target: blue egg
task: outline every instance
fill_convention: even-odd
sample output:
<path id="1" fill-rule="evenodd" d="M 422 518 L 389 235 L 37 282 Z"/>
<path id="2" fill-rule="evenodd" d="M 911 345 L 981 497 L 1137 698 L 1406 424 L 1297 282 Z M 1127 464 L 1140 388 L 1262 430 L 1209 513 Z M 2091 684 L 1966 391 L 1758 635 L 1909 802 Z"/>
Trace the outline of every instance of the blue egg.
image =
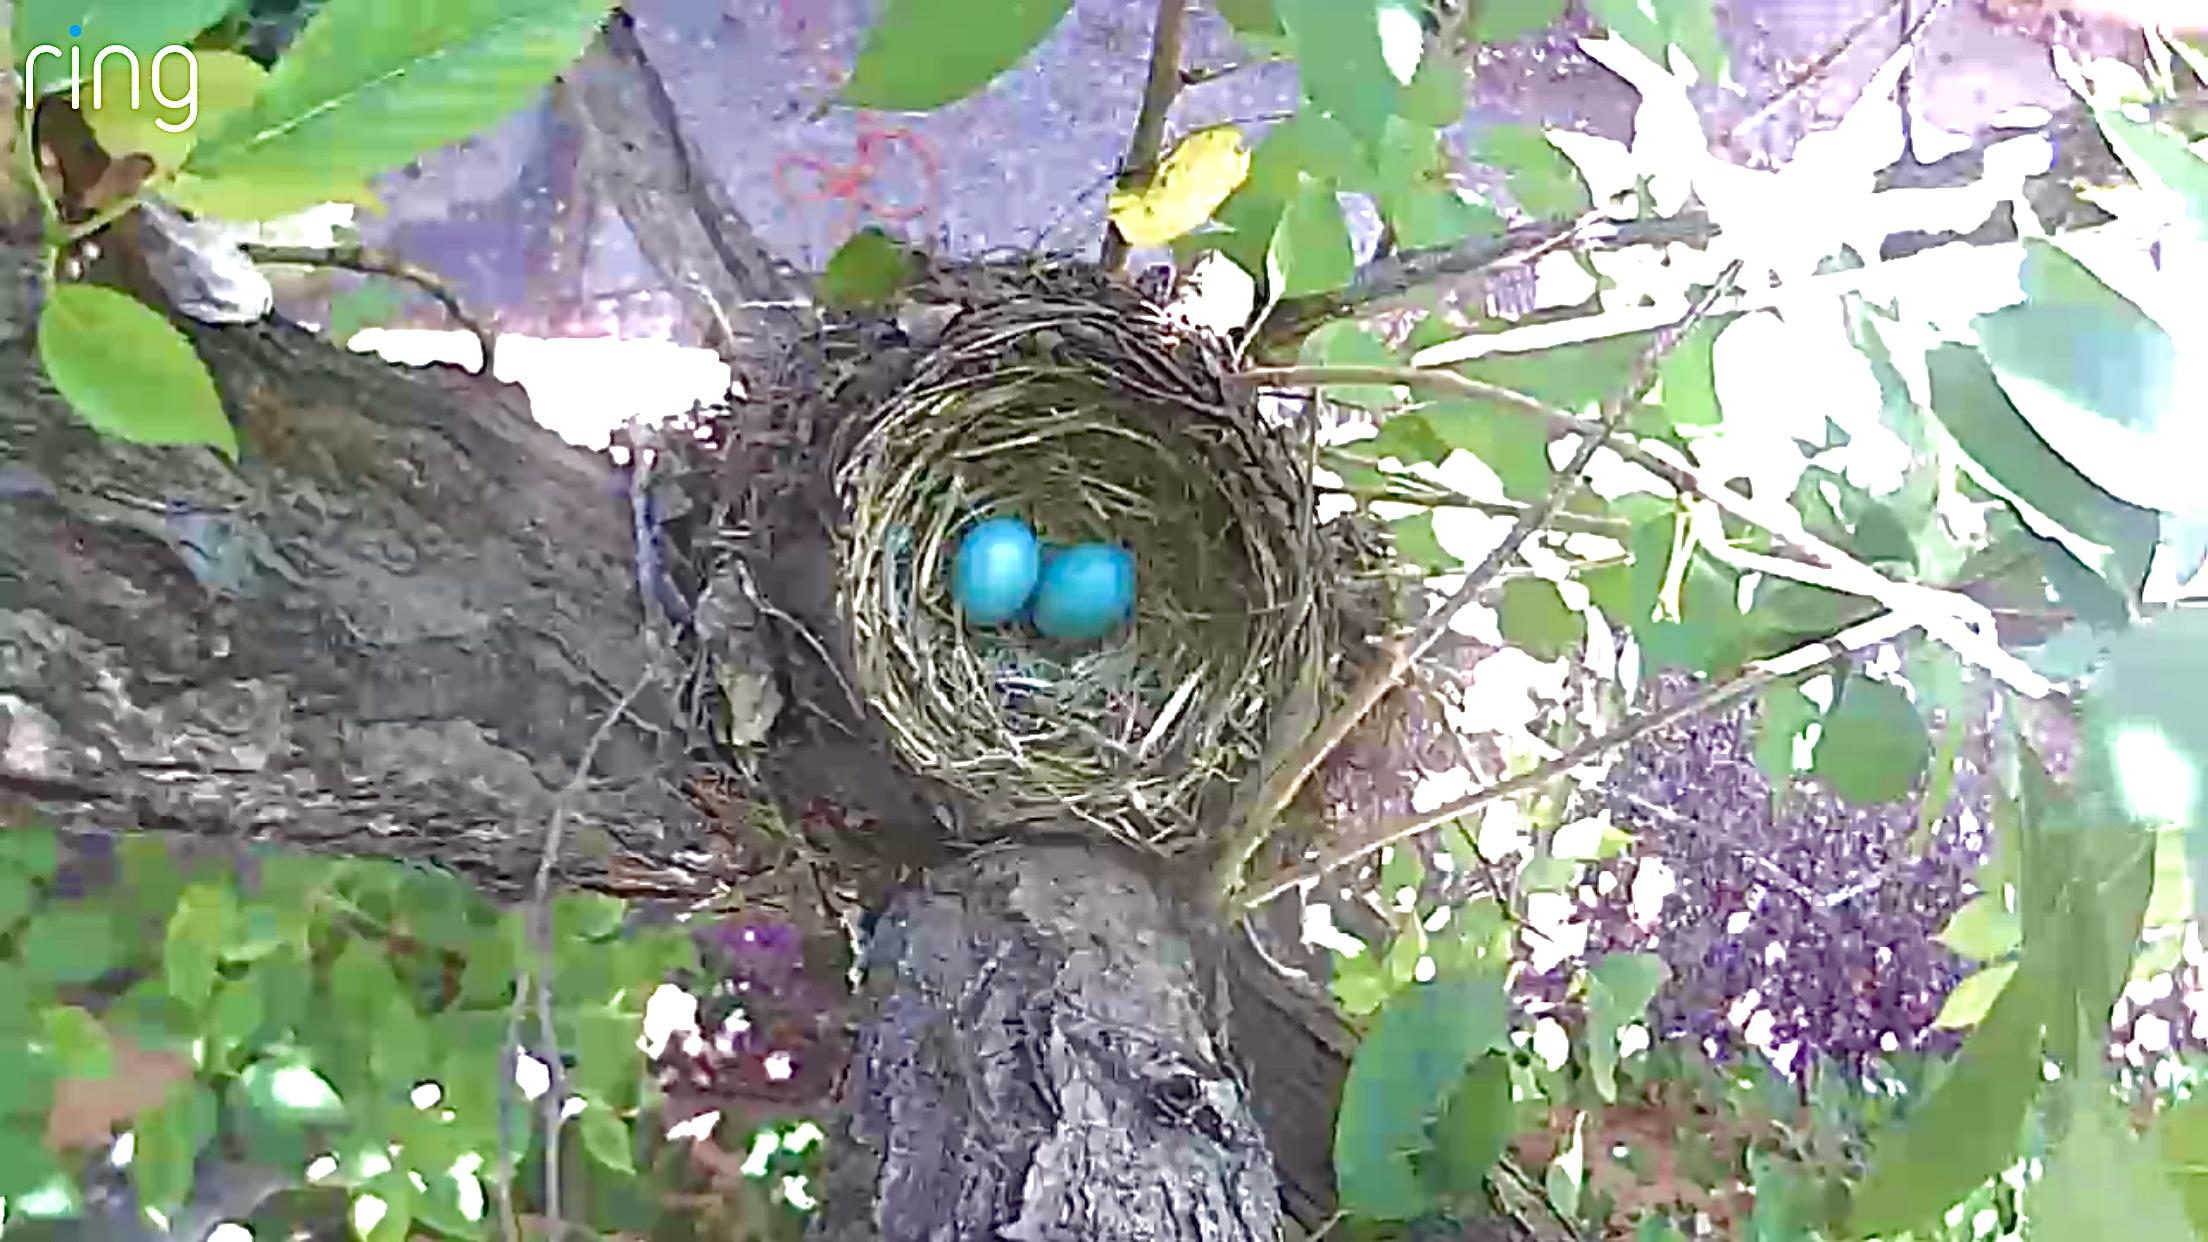
<path id="1" fill-rule="evenodd" d="M 1033 605 L 1033 623 L 1043 635 L 1057 640 L 1079 642 L 1100 639 L 1126 622 L 1133 612 L 1135 589 L 1135 562 L 1132 553 L 1120 546 L 1088 542 L 1054 553 L 1043 566 Z"/>
<path id="2" fill-rule="evenodd" d="M 1035 591 L 1041 566 L 1041 550 L 1037 538 L 1026 522 L 1014 517 L 996 517 L 978 523 L 963 537 L 953 563 L 952 596 L 969 621 L 981 625 L 998 625 L 1018 617 Z"/>

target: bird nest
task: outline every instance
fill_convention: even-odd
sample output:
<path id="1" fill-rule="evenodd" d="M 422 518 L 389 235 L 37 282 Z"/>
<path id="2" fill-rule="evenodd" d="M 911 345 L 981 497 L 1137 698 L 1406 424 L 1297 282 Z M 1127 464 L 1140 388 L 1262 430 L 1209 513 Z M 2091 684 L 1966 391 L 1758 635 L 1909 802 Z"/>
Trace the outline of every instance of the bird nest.
<path id="1" fill-rule="evenodd" d="M 1222 344 L 1121 284 L 1080 265 L 935 273 L 902 316 L 932 326 L 905 382 L 885 399 L 846 414 L 835 449 L 836 484 L 846 520 L 837 546 L 837 599 L 856 682 L 901 761 L 963 795 L 981 825 L 992 830 L 1079 825 L 1157 851 L 1174 853 L 1208 842 L 1240 783 L 1257 766 L 1279 709 L 1319 665 L 1331 623 L 1316 534 L 1307 442 L 1225 381 L 1232 363 Z M 1056 644 L 1024 626 L 969 626 L 952 603 L 950 561 L 968 524 L 996 514 L 1024 518 L 1047 543 L 1112 542 L 1132 550 L 1138 570 L 1134 620 L 1100 645 Z"/>

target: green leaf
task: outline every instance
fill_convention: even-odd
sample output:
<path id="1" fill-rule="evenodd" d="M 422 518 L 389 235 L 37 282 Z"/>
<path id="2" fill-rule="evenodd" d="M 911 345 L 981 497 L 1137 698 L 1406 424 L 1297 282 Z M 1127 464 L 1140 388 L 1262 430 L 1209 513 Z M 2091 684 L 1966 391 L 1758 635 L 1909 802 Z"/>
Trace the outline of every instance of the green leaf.
<path id="1" fill-rule="evenodd" d="M 164 46 L 184 43 L 222 18 L 235 0 L 16 0 L 11 43 L 19 63 L 41 45 L 60 48 L 62 57 L 43 56 L 35 67 L 37 92 L 43 94 L 69 86 L 68 53 L 73 46 L 82 49 L 84 72 L 89 75 L 98 52 L 115 45 L 133 51 L 150 75 L 152 58 Z M 80 37 L 71 38 L 70 26 L 80 27 Z"/>
<path id="2" fill-rule="evenodd" d="M 1589 15 L 1661 66 L 1667 64 L 1669 47 L 1677 46 L 1705 82 L 1716 82 L 1727 62 L 1710 0 L 1589 0 Z"/>
<path id="3" fill-rule="evenodd" d="M 2063 547 L 2087 568 L 2109 582 L 2124 599 L 2136 602 L 2155 546 L 2159 524 L 2153 512 L 2123 502 L 2098 487 L 2043 441 L 2005 395 L 1985 357 L 1964 347 L 1949 344 L 1926 355 L 1934 414 L 1966 454 L 2008 495 L 2029 506 L 2058 528 Z"/>
<path id="4" fill-rule="evenodd" d="M 2016 962 L 2004 962 L 1975 972 L 1960 979 L 1946 998 L 1934 1021 L 1934 1026 L 1949 1029 L 1964 1029 L 1980 1023 L 2007 986 L 2018 968 Z"/>
<path id="5" fill-rule="evenodd" d="M 1752 754 L 1758 767 L 1772 787 L 1775 795 L 1783 796 L 1794 778 L 1796 743 L 1820 717 L 1816 705 L 1793 680 L 1769 684 L 1759 693 Z"/>
<path id="6" fill-rule="evenodd" d="M 2157 832 L 2154 845 L 2153 876 L 2148 906 L 2144 918 L 2144 926 L 2151 929 L 2175 926 L 2192 918 L 2195 898 L 2186 858 L 2186 833 L 2172 829 Z"/>
<path id="7" fill-rule="evenodd" d="M 1486 0 L 1477 7 L 1473 28 L 1475 36 L 1481 44 L 1492 44 L 1513 41 L 1531 33 L 1548 29 L 1563 16 L 1566 0 Z"/>
<path id="8" fill-rule="evenodd" d="M 230 117 L 197 144 L 184 169 L 197 180 L 248 187 L 256 215 L 266 218 L 355 194 L 370 178 L 492 126 L 534 101 L 553 78 L 578 57 L 611 7 L 606 0 L 326 0 L 275 67 L 252 107 Z"/>
<path id="9" fill-rule="evenodd" d="M 89 1079 L 105 1079 L 112 1073 L 112 1050 L 107 1031 L 89 1011 L 73 1006 L 54 1006 L 41 1014 L 44 1037 L 54 1056 L 54 1069 L 62 1077 Z"/>
<path id="10" fill-rule="evenodd" d="M 2157 1118 L 2154 1129 L 2154 1140 L 2162 1158 L 2162 1166 L 2181 1196 L 2185 1210 L 2198 1234 L 2208 1235 L 2208 1095 L 2197 1095 L 2170 1107 Z"/>
<path id="11" fill-rule="evenodd" d="M 1380 1221 L 1415 1218 L 1429 1206 L 1430 1196 L 1410 1161 L 1429 1148 L 1428 1124 L 1446 1111 L 1473 1057 L 1505 1048 L 1508 1032 L 1508 1005 L 1498 981 L 1491 976 L 1449 978 L 1404 989 L 1386 1004 L 1353 1059 L 1343 1089 L 1335 1136 L 1335 1164 L 1342 1206 L 1352 1214 Z"/>
<path id="12" fill-rule="evenodd" d="M 1960 956 L 1982 962 L 2005 957 L 2020 945 L 2022 936 L 2021 922 L 2015 912 L 2008 909 L 1999 894 L 1985 893 L 1973 899 L 1955 911 L 1935 939 Z"/>
<path id="13" fill-rule="evenodd" d="M 1324 324 L 1306 337 L 1299 352 L 1299 366 L 1396 366 L 1398 361 L 1385 343 L 1372 333 L 1352 322 L 1339 320 Z M 1320 389 L 1330 398 L 1341 403 L 1366 408 L 1386 408 L 1402 403 L 1405 391 L 1396 385 L 1329 385 Z"/>
<path id="14" fill-rule="evenodd" d="M 2134 816 L 2153 825 L 2185 828 L 2197 878 L 2208 873 L 2208 694 L 2208 612 L 2191 609 L 2169 612 L 2119 635 L 2084 707 L 2095 762 L 2110 775 L 2121 803 Z"/>
<path id="15" fill-rule="evenodd" d="M 2133 505 L 2176 512 L 2202 512 L 2193 471 L 2181 465 L 2193 442 L 2197 403 L 2183 392 L 2178 347 L 2162 327 L 2053 243 L 2028 240 L 2023 276 L 2028 300 L 1976 320 L 1982 351 L 2015 408 L 2053 451 L 2101 489 Z"/>
<path id="16" fill-rule="evenodd" d="M 604 1106 L 592 1103 L 577 1117 L 583 1145 L 593 1157 L 610 1169 L 624 1173 L 635 1173 L 629 1128 L 618 1116 Z"/>
<path id="17" fill-rule="evenodd" d="M 1585 1172 L 1584 1149 L 1586 1113 L 1579 1113 L 1574 1119 L 1571 1142 L 1552 1161 L 1544 1173 L 1543 1185 L 1548 1199 L 1565 1218 L 1577 1217 Z"/>
<path id="18" fill-rule="evenodd" d="M 2197 232 L 2208 236 L 2208 160 L 2193 149 L 2184 136 L 2166 126 L 2135 120 L 2112 108 L 2095 108 L 2094 116 L 2113 150 L 2143 187 L 2157 188 L 2182 202 Z"/>
<path id="19" fill-rule="evenodd" d="M 69 1207 L 81 1212 L 82 1200 L 74 1175 L 63 1172 L 43 1140 L 42 1127 L 0 1125 L 0 1196 L 8 1197 L 10 1220 L 20 1214 L 26 1219 L 33 1219 L 26 1197 L 48 1191 L 59 1191 L 67 1199 Z M 72 1215 L 76 1213 L 65 1209 L 57 1215 Z"/>
<path id="20" fill-rule="evenodd" d="M 1258 36 L 1262 38 L 1279 38 L 1286 34 L 1273 0 L 1215 0 L 1215 7 L 1228 26 L 1238 34 Z"/>
<path id="21" fill-rule="evenodd" d="M 2049 1158 L 2043 1178 L 2031 1188 L 2026 1206 L 2032 1237 L 2052 1239 L 2122 1238 L 2129 1242 L 2191 1242 L 2195 1235 L 2179 1192 L 2135 1136 L 2126 1117 L 2104 1091 L 2088 1080 L 2071 1092 L 2077 1103 L 2071 1114 L 2069 1128 Z"/>
<path id="22" fill-rule="evenodd" d="M 1553 472 L 1547 455 L 1548 432 L 1541 421 L 1503 410 L 1483 401 L 1444 401 L 1424 407 L 1419 416 L 1433 436 L 1447 448 L 1467 450 L 1498 475 L 1507 498 L 1524 503 L 1537 503 L 1546 493 Z"/>
<path id="23" fill-rule="evenodd" d="M 869 226 L 853 234 L 831 257 L 824 270 L 816 292 L 822 304 L 835 307 L 856 307 L 877 305 L 890 300 L 913 282 L 921 269 L 918 257 L 880 230 Z"/>
<path id="24" fill-rule="evenodd" d="M 891 0 L 871 28 L 852 75 L 839 97 L 852 107 L 897 111 L 927 111 L 976 93 L 1027 56 L 1058 25 L 1070 8 L 1070 0 Z"/>
<path id="25" fill-rule="evenodd" d="M 1609 953 L 1588 968 L 1588 1064 L 1597 1090 L 1605 1102 L 1614 1103 L 1617 1098 L 1615 1077 L 1618 1060 L 1618 1034 L 1623 1027 L 1640 1019 L 1668 976 L 1668 969 L 1660 957 L 1644 953 Z"/>
<path id="26" fill-rule="evenodd" d="M 150 62 L 141 69 L 119 58 L 108 62 L 100 74 L 97 103 L 87 99 L 81 111 L 107 155 L 145 154 L 164 173 L 181 165 L 201 135 L 212 131 L 222 118 L 249 106 L 267 77 L 260 64 L 236 52 L 199 50 L 190 61 L 180 57 L 162 58 L 157 71 Z M 164 100 L 187 100 L 184 106 L 165 104 Z"/>
<path id="27" fill-rule="evenodd" d="M 55 874 L 59 864 L 59 845 L 54 832 L 50 828 L 34 827 L 0 828 L 0 869 L 13 870 L 36 880 L 48 880 Z"/>
<path id="28" fill-rule="evenodd" d="M 1812 773 L 1837 795 L 1851 802 L 1870 804 L 1887 802 L 1908 795 L 1930 758 L 1930 740 L 1922 719 L 1905 691 L 1890 683 L 1855 676 L 1846 681 L 1832 710 L 1826 714 L 1813 758 Z"/>
<path id="29" fill-rule="evenodd" d="M 80 416 L 102 434 L 146 445 L 208 445 L 235 461 L 238 444 L 207 369 L 183 336 L 160 314 L 121 292 L 72 282 L 51 287 L 39 320 L 38 347 L 47 375 Z"/>
<path id="30" fill-rule="evenodd" d="M 1590 209 L 1593 201 L 1576 167 L 1547 138 L 1539 128 L 1524 123 L 1486 127 L 1473 150 L 1472 158 L 1503 173 L 1509 193 L 1521 209 L 1538 219 L 1553 220 L 1575 217 Z"/>
<path id="31" fill-rule="evenodd" d="M 141 1205 L 172 1215 L 192 1191 L 194 1163 L 201 1149 L 214 1137 L 218 1111 L 213 1094 L 195 1081 L 180 1082 L 163 1106 L 139 1117 L 134 1128 L 135 1142 L 130 1172 Z"/>
<path id="32" fill-rule="evenodd" d="M 111 916 L 102 905 L 56 902 L 48 905 L 29 921 L 19 936 L 16 954 L 34 980 L 54 984 L 85 984 L 97 979 L 117 965 L 122 955 Z"/>
<path id="33" fill-rule="evenodd" d="M 1504 226 L 1502 217 L 1486 204 L 1467 200 L 1450 187 L 1421 185 L 1386 195 L 1380 206 L 1400 248 L 1411 251 L 1455 245 L 1473 236 L 1490 237 L 1501 235 Z"/>
<path id="34" fill-rule="evenodd" d="M 1423 28 L 1416 13 L 1402 0 L 1275 0 L 1294 51 L 1304 94 L 1366 143 L 1377 147 L 1403 85 L 1391 69 L 1384 39 L 1423 39 Z"/>
<path id="35" fill-rule="evenodd" d="M 1931 1221 L 2014 1160 L 2024 1119 L 2041 1083 L 2041 1030 L 2049 990 L 2040 979 L 2029 972 L 2009 982 L 1990 1012 L 1967 1039 L 1943 1078 L 1899 1123 L 1874 1137 L 1869 1172 L 1852 1199 L 1851 1236 L 1900 1233 Z"/>
<path id="36" fill-rule="evenodd" d="M 1411 80 L 1405 87 L 1397 111 L 1406 120 L 1436 129 L 1448 129 L 1462 118 L 1466 104 L 1466 73 L 1464 64 L 1457 55 L 1435 43 L 1427 47 Z M 1482 5 L 1483 16 L 1492 5 Z"/>
<path id="37" fill-rule="evenodd" d="M 1270 242 L 1265 265 L 1275 295 L 1288 298 L 1327 292 L 1346 286 L 1354 273 L 1354 250 L 1338 197 L 1330 184 L 1306 179 L 1288 202 Z"/>
<path id="38" fill-rule="evenodd" d="M 1433 574 L 1446 573 L 1462 567 L 1462 562 L 1445 550 L 1439 542 L 1434 530 L 1434 516 L 1430 510 L 1393 520 L 1389 525 L 1398 559 Z"/>
<path id="39" fill-rule="evenodd" d="M 1500 629 L 1505 641 L 1544 661 L 1562 658 L 1577 649 L 1585 635 L 1585 619 L 1566 604 L 1555 584 L 1542 579 L 1516 578 L 1504 584 L 1499 609 Z"/>
<path id="40" fill-rule="evenodd" d="M 1484 1195 L 1486 1177 L 1514 1132 L 1516 1117 L 1511 1088 L 1510 1059 L 1502 1054 L 1490 1053 L 1478 1056 L 1435 1125 L 1431 1136 L 1432 1156 L 1420 1165 L 1432 1190 L 1444 1200 L 1470 1201 Z"/>
<path id="41" fill-rule="evenodd" d="M 239 1075 L 239 1098 L 251 1110 L 291 1126 L 328 1125 L 342 1121 L 347 1114 L 344 1102 L 330 1082 L 301 1057 L 285 1055 L 256 1061 Z"/>
<path id="42" fill-rule="evenodd" d="M 195 1008 L 205 1004 L 212 992 L 223 947 L 237 918 L 234 896 L 227 886 L 216 884 L 196 884 L 187 890 L 168 923 L 163 952 L 164 971 L 170 995 Z"/>
<path id="43" fill-rule="evenodd" d="M 36 901 L 34 883 L 30 878 L 12 870 L 0 869 L 0 935 L 4 935 L 31 911 Z"/>
<path id="44" fill-rule="evenodd" d="M 383 1204 L 383 1213 L 362 1235 L 363 1242 L 407 1242 L 413 1221 L 413 1205 L 418 1192 L 402 1169 L 393 1169 L 363 1183 L 359 1188 L 361 1197 L 372 1196 Z"/>
<path id="45" fill-rule="evenodd" d="M 1713 318 L 1705 318 L 1692 328 L 1658 366 L 1659 385 L 1656 395 L 1665 417 L 1673 427 L 1711 427 L 1723 422 L 1714 387 L 1714 343 L 1724 324 Z"/>
<path id="46" fill-rule="evenodd" d="M 206 1032 L 217 1048 L 227 1051 L 245 1043 L 260 1030 L 265 1014 L 265 1008 L 257 977 L 249 975 L 245 978 L 225 981 L 208 1012 Z"/>

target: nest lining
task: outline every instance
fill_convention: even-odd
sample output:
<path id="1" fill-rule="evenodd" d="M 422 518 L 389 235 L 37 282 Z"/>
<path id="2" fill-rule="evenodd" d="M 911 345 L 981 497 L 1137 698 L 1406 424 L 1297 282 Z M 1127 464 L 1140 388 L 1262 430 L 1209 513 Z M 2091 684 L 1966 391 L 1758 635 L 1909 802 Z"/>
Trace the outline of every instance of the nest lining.
<path id="1" fill-rule="evenodd" d="M 1128 842 L 1171 853 L 1208 839 L 1234 790 L 1261 756 L 1276 710 L 1322 648 L 1326 586 L 1313 567 L 1312 491 L 1306 461 L 1249 400 L 1227 395 L 1224 351 L 1117 284 L 1072 267 L 1036 270 L 1013 294 L 969 303 L 899 392 L 848 424 L 837 479 L 847 518 L 838 551 L 838 592 L 857 680 L 903 761 L 965 795 L 989 826 L 1064 825 L 1070 817 Z M 949 557 L 970 522 L 1000 513 L 1024 517 L 1048 543 L 1117 542 L 1133 551 L 1137 566 L 1135 620 L 1101 645 L 1054 644 L 1026 627 L 968 627 L 949 599 Z"/>

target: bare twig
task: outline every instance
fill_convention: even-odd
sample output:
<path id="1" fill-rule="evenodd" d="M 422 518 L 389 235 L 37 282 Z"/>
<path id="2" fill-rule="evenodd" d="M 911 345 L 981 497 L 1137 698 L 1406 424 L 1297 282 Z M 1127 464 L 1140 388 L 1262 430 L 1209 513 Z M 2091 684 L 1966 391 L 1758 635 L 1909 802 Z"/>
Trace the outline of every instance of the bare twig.
<path id="1" fill-rule="evenodd" d="M 1595 213 L 1565 223 L 1545 222 L 1514 227 L 1503 235 L 1459 246 L 1405 251 L 1365 265 L 1345 290 L 1286 301 L 1277 310 L 1264 335 L 1271 340 L 1292 340 L 1320 323 L 1355 310 L 1379 306 L 1445 279 L 1474 275 L 1502 266 L 1529 263 L 1553 251 L 1588 249 L 1618 250 L 1643 245 L 1705 245 L 1718 234 L 1709 218 L 1696 211 L 1675 218 L 1618 223 Z"/>
<path id="2" fill-rule="evenodd" d="M 1131 141 L 1122 165 L 1120 183 L 1124 186 L 1153 175 L 1168 113 L 1181 85 L 1180 65 L 1187 0 L 1158 0 L 1147 82 Z M 1117 269 L 1125 261 L 1128 245 L 1115 226 L 1107 222 L 1100 263 L 1107 269 Z"/>
<path id="3" fill-rule="evenodd" d="M 1734 282 L 1741 267 L 1736 261 L 1681 320 L 1659 336 L 1637 362 L 1633 372 L 1607 403 L 1600 422 L 1581 439 L 1572 457 L 1558 472 L 1546 497 L 1526 507 L 1503 538 L 1464 579 L 1452 596 L 1423 620 L 1407 639 L 1391 642 L 1383 660 L 1351 691 L 1349 698 L 1285 756 L 1269 765 L 1249 805 L 1242 808 L 1218 864 L 1213 891 L 1222 901 L 1231 896 L 1251 858 L 1270 833 L 1276 819 L 1310 777 L 1448 629 L 1453 616 L 1474 599 L 1535 532 L 1576 495 L 1585 471 L 1595 455 L 1614 435 L 1654 378 L 1656 366 Z"/>
<path id="4" fill-rule="evenodd" d="M 614 729 L 656 677 L 648 668 L 615 706 L 603 718 L 587 741 L 572 777 L 555 796 L 535 876 L 526 921 L 532 951 L 524 954 L 516 972 L 514 997 L 510 1005 L 498 1096 L 497 1134 L 499 1175 L 494 1182 L 506 1242 L 519 1242 L 518 1220 L 512 1200 L 509 1111 L 520 1047 L 520 1031 L 527 1000 L 534 992 L 550 1080 L 546 1092 L 545 1215 L 555 1242 L 562 1230 L 559 1146 L 565 1078 L 553 1024 L 552 978 L 554 957 L 551 939 L 550 894 L 568 814 L 587 781 L 597 754 Z"/>
<path id="5" fill-rule="evenodd" d="M 482 322 L 469 314 L 444 280 L 434 272 L 389 253 L 362 246 L 348 246 L 327 248 L 276 246 L 247 243 L 240 248 L 253 261 L 273 265 L 330 268 L 402 280 L 414 284 L 440 303 L 450 318 L 470 332 L 479 342 L 482 361 L 477 373 L 489 376 L 493 371 L 496 334 Z"/>
<path id="6" fill-rule="evenodd" d="M 1751 665 L 1729 680 L 1710 686 L 1672 706 L 1628 720 L 1612 732 L 1598 736 L 1531 770 L 1487 786 L 1450 804 L 1393 820 L 1362 841 L 1333 850 L 1310 862 L 1252 882 L 1238 906 L 1245 912 L 1299 886 L 1501 800 L 1540 787 L 1657 730 L 1747 697 L 1768 683 L 1841 661 L 1852 653 L 1894 639 L 1916 627 L 1915 619 L 1889 612 L 1841 632 L 1829 640 L 1809 644 L 1777 657 Z"/>

